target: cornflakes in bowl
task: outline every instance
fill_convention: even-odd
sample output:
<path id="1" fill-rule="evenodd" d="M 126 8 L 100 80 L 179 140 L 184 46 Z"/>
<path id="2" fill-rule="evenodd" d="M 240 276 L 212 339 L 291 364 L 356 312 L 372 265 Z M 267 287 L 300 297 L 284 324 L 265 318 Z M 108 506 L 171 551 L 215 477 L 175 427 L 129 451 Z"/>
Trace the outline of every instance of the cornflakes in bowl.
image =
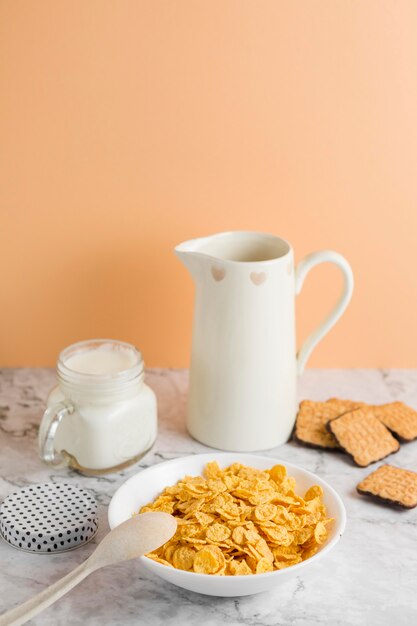
<path id="1" fill-rule="evenodd" d="M 177 520 L 178 529 L 174 537 L 163 546 L 147 556 L 159 563 L 179 569 L 203 574 L 224 575 L 245 575 L 266 573 L 292 566 L 314 555 L 327 538 L 329 525 L 333 520 L 327 516 L 322 487 L 318 485 L 311 486 L 303 496 L 297 494 L 295 479 L 287 475 L 285 465 L 277 464 L 268 469 L 263 470 L 236 463 L 222 469 L 215 460 L 205 466 L 202 476 L 186 476 L 174 485 L 168 487 L 152 502 L 142 507 L 139 512 L 162 511 L 172 514 Z"/>
<path id="2" fill-rule="evenodd" d="M 249 595 L 273 588 L 281 581 L 321 558 L 335 545 L 343 532 L 345 523 L 345 510 L 342 502 L 333 488 L 320 478 L 289 463 L 281 463 L 271 458 L 247 454 L 216 454 L 196 455 L 158 464 L 140 472 L 124 483 L 114 495 L 109 508 L 109 521 L 111 529 L 135 513 L 156 510 L 168 512 L 175 516 L 178 522 L 178 532 L 169 542 L 154 552 L 140 559 L 145 567 L 166 580 L 187 589 L 210 595 L 227 596 Z"/>

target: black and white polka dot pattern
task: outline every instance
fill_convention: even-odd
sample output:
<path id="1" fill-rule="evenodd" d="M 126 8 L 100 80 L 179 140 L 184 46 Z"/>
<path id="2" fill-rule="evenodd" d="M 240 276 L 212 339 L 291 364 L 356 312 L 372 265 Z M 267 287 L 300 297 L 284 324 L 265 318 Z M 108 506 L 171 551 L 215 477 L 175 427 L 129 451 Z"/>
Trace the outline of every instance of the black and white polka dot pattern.
<path id="1" fill-rule="evenodd" d="M 54 553 L 76 548 L 93 538 L 98 528 L 97 504 L 93 496 L 83 489 L 67 484 L 47 483 L 27 486 L 18 491 L 11 494 L 4 500 L 0 508 L 0 533 L 7 542 L 15 547 L 32 552 L 43 553 Z"/>

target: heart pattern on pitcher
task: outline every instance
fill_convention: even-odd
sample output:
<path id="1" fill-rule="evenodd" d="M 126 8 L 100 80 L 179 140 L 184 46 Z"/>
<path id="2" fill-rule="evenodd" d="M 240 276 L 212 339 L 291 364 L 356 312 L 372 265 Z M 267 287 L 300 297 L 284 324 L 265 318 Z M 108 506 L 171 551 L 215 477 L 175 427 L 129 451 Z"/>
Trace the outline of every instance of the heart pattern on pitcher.
<path id="1" fill-rule="evenodd" d="M 264 272 L 251 272 L 250 274 L 250 278 L 254 285 L 258 286 L 265 282 L 266 278 L 266 273 Z"/>
<path id="2" fill-rule="evenodd" d="M 218 266 L 212 266 L 211 268 L 211 272 L 213 277 L 215 281 L 219 282 L 223 280 L 226 274 L 226 272 L 225 268 Z"/>

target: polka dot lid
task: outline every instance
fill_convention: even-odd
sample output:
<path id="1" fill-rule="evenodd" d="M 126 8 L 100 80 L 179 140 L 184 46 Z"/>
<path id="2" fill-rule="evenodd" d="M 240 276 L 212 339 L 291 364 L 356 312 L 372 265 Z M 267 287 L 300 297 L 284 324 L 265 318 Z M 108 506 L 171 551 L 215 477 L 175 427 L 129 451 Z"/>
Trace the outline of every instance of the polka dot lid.
<path id="1" fill-rule="evenodd" d="M 3 502 L 0 508 L 0 533 L 7 542 L 15 547 L 32 552 L 43 553 L 54 553 L 76 548 L 93 538 L 98 528 L 97 511 L 97 504 L 93 496 L 83 489 L 67 484 L 44 483 L 46 484 L 30 485 L 9 495 Z"/>

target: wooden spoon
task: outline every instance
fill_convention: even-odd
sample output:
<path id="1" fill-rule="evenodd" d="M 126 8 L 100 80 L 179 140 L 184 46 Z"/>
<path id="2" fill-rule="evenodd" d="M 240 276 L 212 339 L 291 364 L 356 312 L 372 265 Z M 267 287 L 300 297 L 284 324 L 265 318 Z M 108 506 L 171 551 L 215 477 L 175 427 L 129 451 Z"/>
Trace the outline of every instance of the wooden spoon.
<path id="1" fill-rule="evenodd" d="M 53 603 L 97 569 L 116 563 L 136 558 L 156 549 L 169 540 L 176 533 L 177 521 L 173 516 L 162 512 L 149 512 L 135 516 L 116 527 L 107 534 L 90 557 L 84 562 L 65 576 L 26 602 L 0 616 L 0 626 L 19 626 L 35 616 Z"/>

